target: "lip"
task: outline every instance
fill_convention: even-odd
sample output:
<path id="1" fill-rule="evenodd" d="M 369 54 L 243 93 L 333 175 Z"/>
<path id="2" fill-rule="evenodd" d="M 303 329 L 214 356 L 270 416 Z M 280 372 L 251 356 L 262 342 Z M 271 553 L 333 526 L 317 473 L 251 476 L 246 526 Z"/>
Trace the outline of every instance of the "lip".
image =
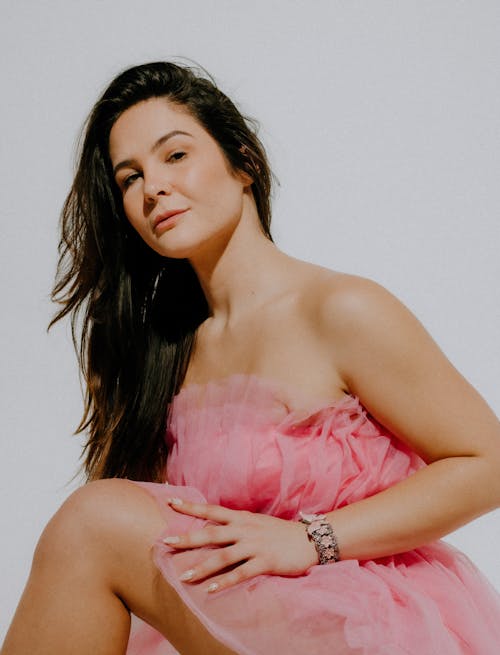
<path id="1" fill-rule="evenodd" d="M 153 224 L 153 230 L 156 231 L 160 228 L 162 228 L 172 224 L 174 218 L 186 212 L 187 208 L 183 209 L 176 209 L 164 212 L 155 217 Z"/>

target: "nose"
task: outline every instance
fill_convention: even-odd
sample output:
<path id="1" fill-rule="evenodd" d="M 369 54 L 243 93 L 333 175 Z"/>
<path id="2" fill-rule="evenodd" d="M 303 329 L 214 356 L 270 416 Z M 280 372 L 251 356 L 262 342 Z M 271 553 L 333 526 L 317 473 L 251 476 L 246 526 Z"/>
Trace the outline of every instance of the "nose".
<path id="1" fill-rule="evenodd" d="M 172 189 L 171 184 L 165 179 L 160 179 L 156 177 L 149 176 L 144 178 L 144 184 L 143 188 L 145 201 L 148 203 L 155 203 L 159 196 L 171 195 Z"/>

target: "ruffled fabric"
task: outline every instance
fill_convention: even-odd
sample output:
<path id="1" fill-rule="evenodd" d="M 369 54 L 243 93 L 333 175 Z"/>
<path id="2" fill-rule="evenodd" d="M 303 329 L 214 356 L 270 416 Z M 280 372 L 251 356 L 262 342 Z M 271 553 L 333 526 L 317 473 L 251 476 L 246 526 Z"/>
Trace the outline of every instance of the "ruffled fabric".
<path id="1" fill-rule="evenodd" d="M 166 437 L 170 448 L 167 470 L 168 484 L 138 483 L 157 500 L 165 519 L 165 529 L 154 546 L 154 560 L 163 576 L 213 635 L 237 654 L 258 655 L 274 653 L 326 655 L 496 655 L 500 649 L 500 596 L 464 555 L 442 541 L 392 557 L 367 561 L 345 560 L 329 566 L 313 566 L 305 575 L 294 577 L 262 575 L 219 593 L 206 594 L 205 585 L 183 584 L 177 577 L 206 556 L 205 549 L 177 552 L 161 542 L 164 537 L 202 528 L 204 521 L 177 513 L 166 505 L 166 498 L 173 496 L 297 520 L 300 510 L 312 513 L 327 512 L 372 495 L 409 476 L 426 464 L 365 412 L 358 399 L 348 395 L 338 401 L 315 403 L 294 389 L 254 375 L 237 374 L 205 385 L 190 385 L 173 398 Z M 152 628 L 134 619 L 127 655 L 168 655 L 177 653 L 165 638 Z"/>

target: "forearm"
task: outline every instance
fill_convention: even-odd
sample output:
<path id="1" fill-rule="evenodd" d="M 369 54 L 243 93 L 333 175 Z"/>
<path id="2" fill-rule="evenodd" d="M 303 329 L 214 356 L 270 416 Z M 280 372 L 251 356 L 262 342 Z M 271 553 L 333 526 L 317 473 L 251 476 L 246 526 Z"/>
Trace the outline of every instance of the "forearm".
<path id="1" fill-rule="evenodd" d="M 485 457 L 449 457 L 434 462 L 403 481 L 378 494 L 331 512 L 327 516 L 337 536 L 342 559 L 371 559 L 410 550 L 441 537 L 480 515 L 498 506 L 500 491 L 493 465 Z"/>

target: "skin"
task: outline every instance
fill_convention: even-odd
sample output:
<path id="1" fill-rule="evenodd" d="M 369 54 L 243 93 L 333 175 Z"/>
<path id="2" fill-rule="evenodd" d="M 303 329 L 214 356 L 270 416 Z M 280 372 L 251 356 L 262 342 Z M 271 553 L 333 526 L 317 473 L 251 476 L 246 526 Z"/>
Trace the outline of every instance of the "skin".
<path id="1" fill-rule="evenodd" d="M 408 550 L 438 538 L 500 504 L 500 423 L 481 397 L 455 370 L 417 320 L 397 299 L 375 283 L 302 262 L 282 253 L 262 235 L 248 176 L 231 170 L 218 145 L 188 113 L 160 98 L 134 105 L 117 120 L 110 134 L 110 154 L 114 166 L 127 162 L 115 173 L 129 221 L 153 250 L 168 257 L 188 257 L 197 274 L 210 306 L 210 316 L 200 327 L 184 384 L 197 383 L 243 371 L 283 382 L 284 393 L 292 381 L 302 402 L 339 399 L 347 392 L 357 395 L 371 414 L 425 459 L 428 466 L 390 489 L 329 514 L 343 558 L 367 559 Z M 150 545 L 165 525 L 158 509 L 146 493 L 124 480 L 107 480 L 89 484 L 73 494 L 50 522 L 40 540 L 27 588 L 1 653 L 124 653 L 126 646 L 130 609 L 161 631 L 181 653 L 230 653 L 209 635 L 161 577 L 150 559 Z M 318 560 L 301 523 L 215 506 L 170 500 L 172 509 L 218 523 L 169 542 L 177 549 L 216 545 L 195 570 L 184 572 L 185 585 L 203 580 L 208 594 L 260 574 L 301 574 Z M 155 217 L 174 208 L 187 210 L 167 227 L 155 230 Z M 187 132 L 171 136 L 156 148 L 157 140 L 174 131 Z M 222 574 L 227 565 L 241 563 Z"/>

